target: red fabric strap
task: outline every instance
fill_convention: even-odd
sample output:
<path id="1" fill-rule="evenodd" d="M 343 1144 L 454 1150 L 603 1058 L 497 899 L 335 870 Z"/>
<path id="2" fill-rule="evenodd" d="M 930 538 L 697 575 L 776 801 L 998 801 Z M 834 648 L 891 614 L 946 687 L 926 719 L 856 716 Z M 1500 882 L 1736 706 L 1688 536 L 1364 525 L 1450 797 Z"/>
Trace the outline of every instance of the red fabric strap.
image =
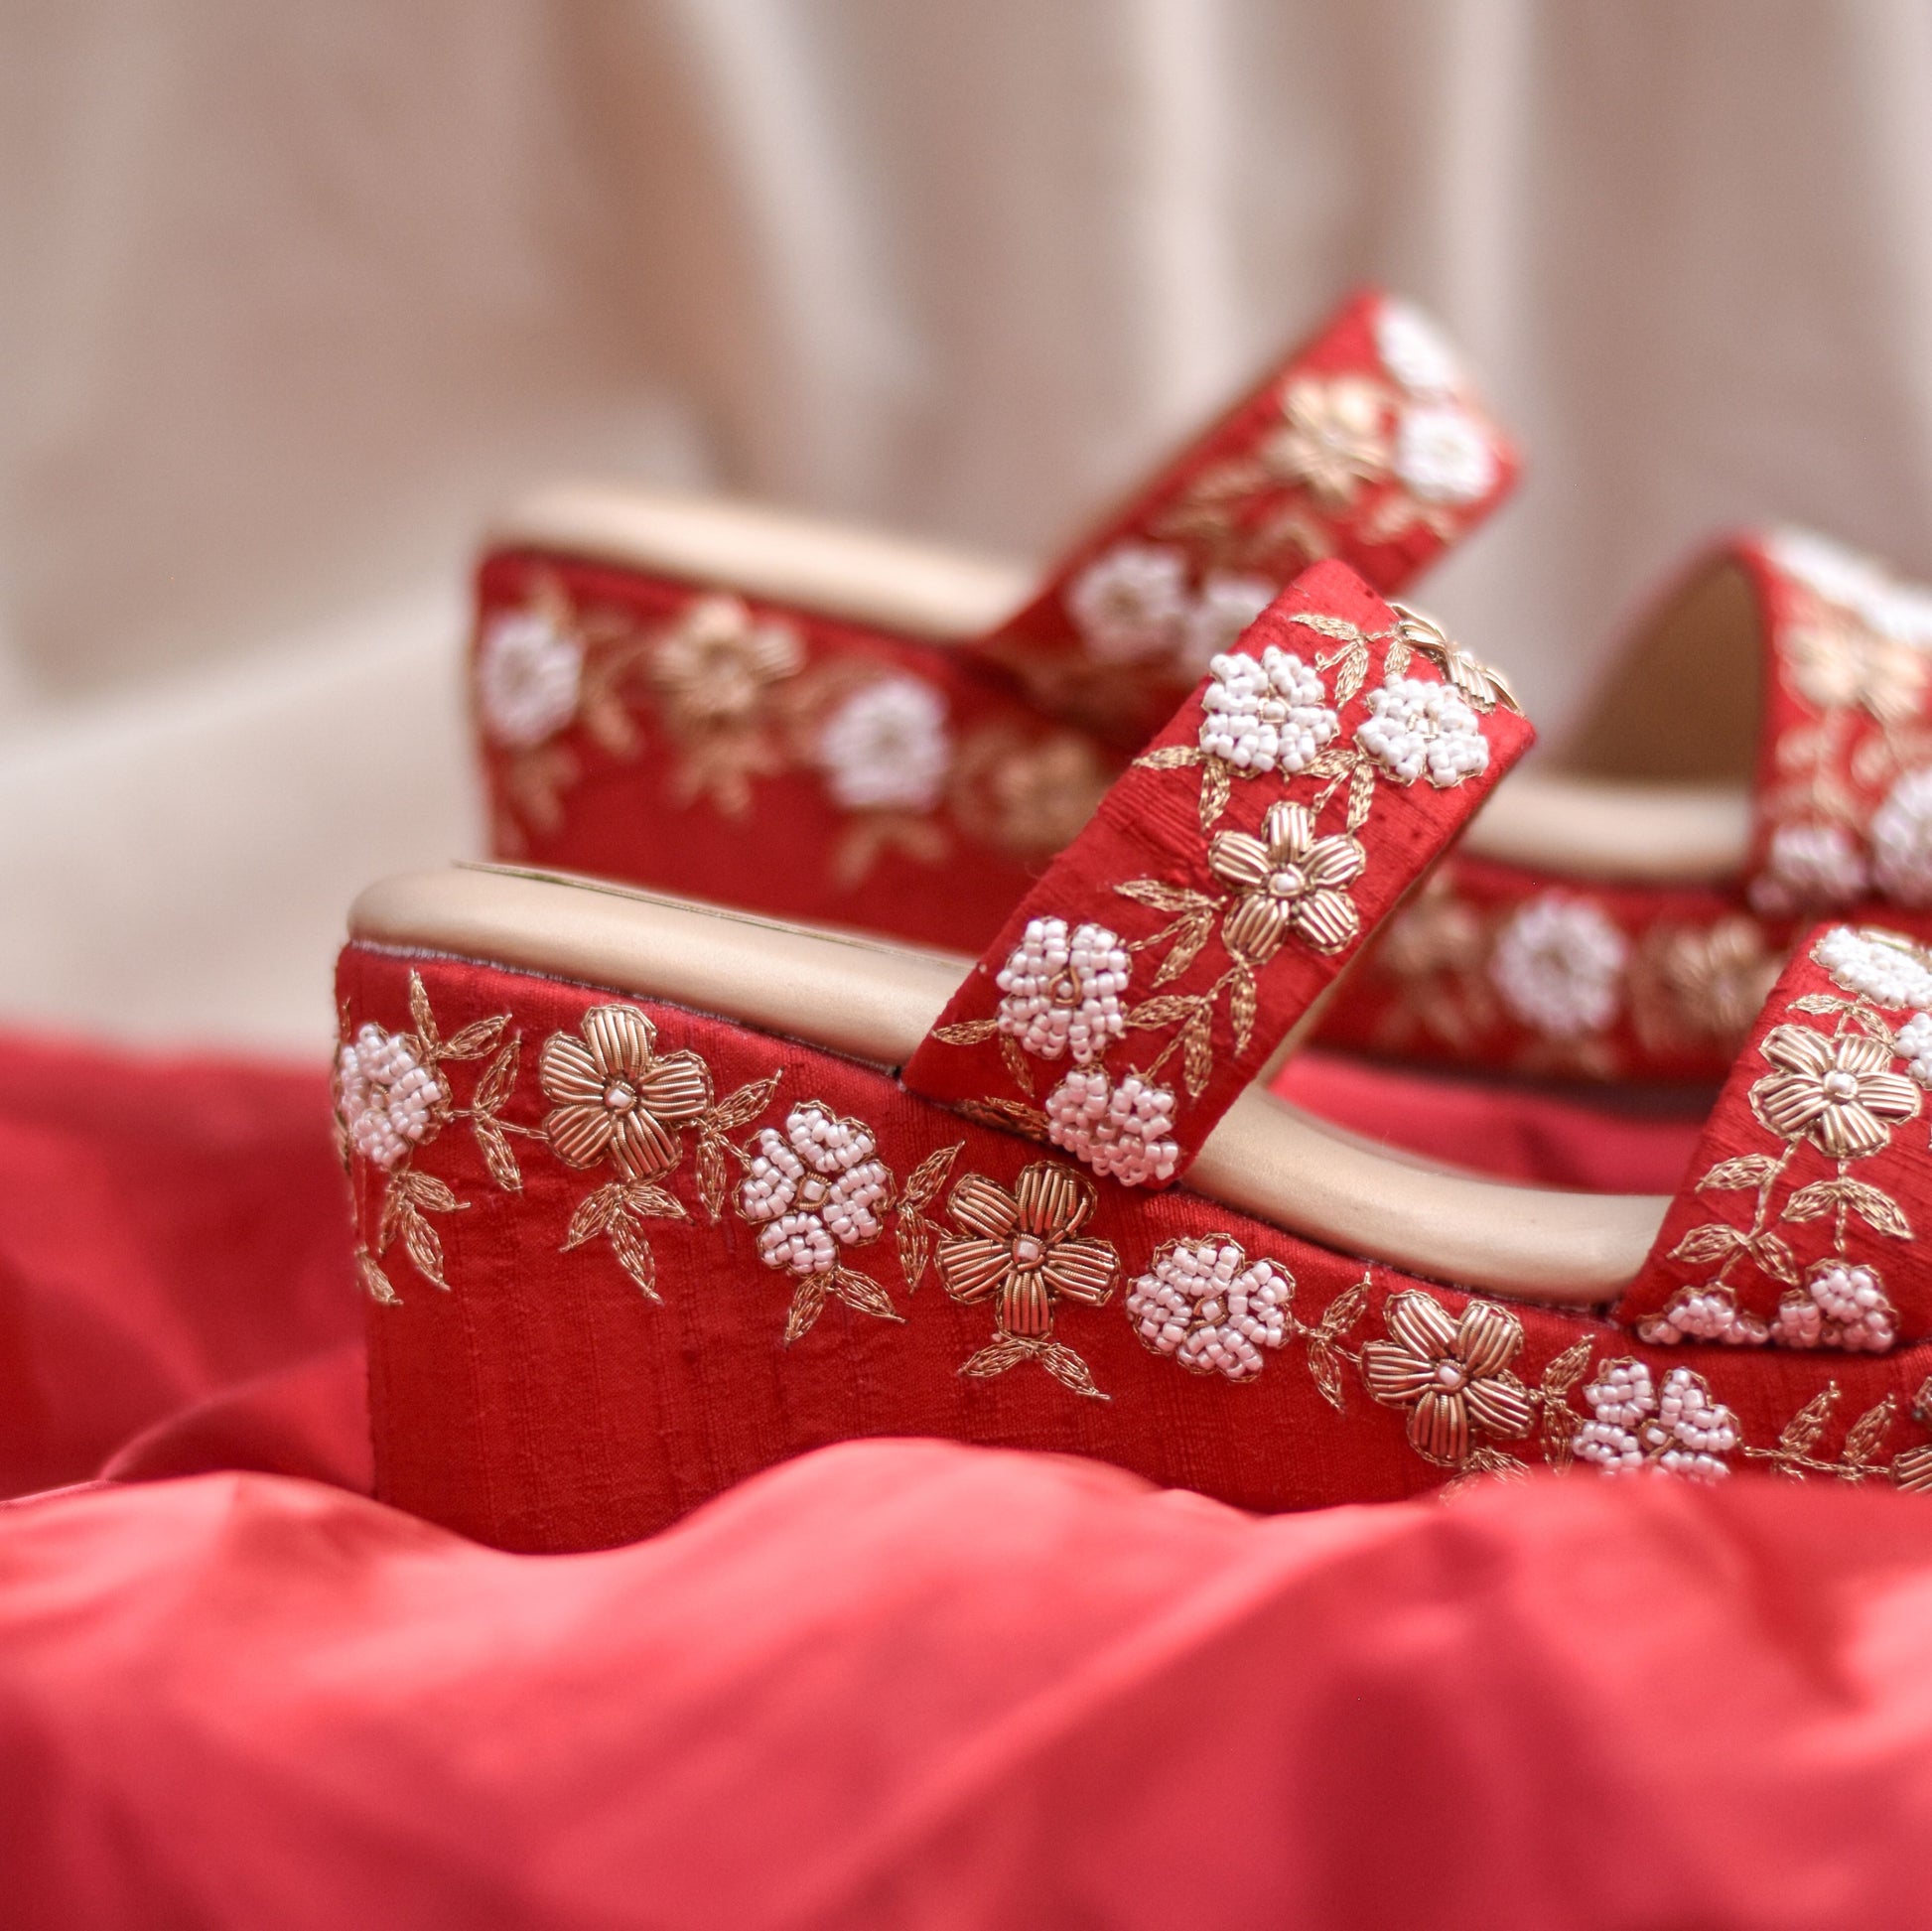
<path id="1" fill-rule="evenodd" d="M 1932 1083 L 1932 954 L 1895 933 L 1840 925 L 1810 932 L 1775 988 L 1719 1101 L 1643 1272 L 1617 1311 L 1647 1342 L 1702 1341 L 1878 1352 L 1932 1335 L 1932 1282 L 1915 1245 L 1918 1228 L 1932 1220 L 1932 1166 L 1928 1166 L 1925 1091 Z"/>
<path id="2" fill-rule="evenodd" d="M 1910 908 L 1932 907 L 1932 591 L 1896 580 L 1881 566 L 1820 536 L 1782 529 L 1740 539 L 1731 554 L 1752 580 L 1762 626 L 1766 665 L 1748 891 L 1753 906 L 1765 914 L 1826 913 L 1875 901 Z"/>
<path id="3" fill-rule="evenodd" d="M 1096 817 L 1019 905 L 904 1070 L 906 1085 L 969 1113 L 1049 1140 L 1127 1184 L 1164 1183 L 1185 1168 L 1219 1118 L 1383 917 L 1449 844 L 1534 735 L 1503 685 L 1419 619 L 1399 616 L 1343 564 L 1327 563 L 1306 572 L 1224 655 L 1103 802 Z"/>
<path id="4" fill-rule="evenodd" d="M 1385 594 L 1401 588 L 1489 513 L 1513 487 L 1519 458 L 1470 390 L 1458 357 L 1431 321 L 1406 303 L 1370 289 L 1355 295 L 1245 397 L 1142 485 L 1127 503 L 1071 551 L 1030 604 L 975 648 L 1020 678 L 1041 707 L 1137 745 L 1293 575 L 1314 561 L 1339 557 Z"/>

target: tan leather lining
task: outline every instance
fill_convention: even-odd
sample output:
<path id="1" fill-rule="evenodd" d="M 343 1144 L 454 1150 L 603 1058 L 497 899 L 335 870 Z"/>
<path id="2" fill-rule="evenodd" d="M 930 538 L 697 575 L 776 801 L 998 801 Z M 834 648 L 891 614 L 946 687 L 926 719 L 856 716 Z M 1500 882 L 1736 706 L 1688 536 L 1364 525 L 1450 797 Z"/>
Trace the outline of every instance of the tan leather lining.
<path id="1" fill-rule="evenodd" d="M 957 640 L 989 629 L 1011 615 L 1032 588 L 1031 573 L 1016 563 L 813 519 L 763 505 L 642 491 L 593 483 L 565 483 L 534 493 L 495 522 L 486 539 L 494 546 L 536 547 L 634 568 L 939 641 Z"/>
<path id="2" fill-rule="evenodd" d="M 963 957 L 798 927 L 730 910 L 558 876 L 500 868 L 460 867 L 387 879 L 363 892 L 349 913 L 349 930 L 356 939 L 494 962 L 668 1001 L 892 1067 L 904 1062 L 971 964 Z M 1656 1196 L 1602 1196 L 1502 1184 L 1395 1154 L 1313 1118 L 1262 1091 L 1250 1091 L 1230 1108 L 1188 1173 L 1190 1187 L 1331 1248 L 1497 1293 L 1570 1305 L 1601 1303 L 1633 1277 L 1654 1238 L 1668 1201 Z"/>

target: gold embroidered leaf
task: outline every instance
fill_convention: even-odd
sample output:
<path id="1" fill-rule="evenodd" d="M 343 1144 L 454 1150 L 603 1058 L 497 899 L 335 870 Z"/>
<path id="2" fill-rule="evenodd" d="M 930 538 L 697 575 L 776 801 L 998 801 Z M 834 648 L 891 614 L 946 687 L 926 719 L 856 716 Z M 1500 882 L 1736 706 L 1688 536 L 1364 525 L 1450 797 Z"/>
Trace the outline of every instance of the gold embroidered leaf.
<path id="1" fill-rule="evenodd" d="M 964 1118 L 1017 1131 L 1037 1141 L 1045 1142 L 1050 1138 L 1048 1120 L 1041 1110 L 1017 1101 L 994 1098 L 956 1102 L 954 1109 Z"/>
<path id="2" fill-rule="evenodd" d="M 1745 1243 L 1757 1264 L 1764 1272 L 1785 1285 L 1796 1286 L 1800 1277 L 1789 1245 L 1775 1233 L 1764 1230 Z"/>
<path id="3" fill-rule="evenodd" d="M 1791 1002 L 1789 1010 L 1810 1015 L 1830 1015 L 1845 1011 L 1852 1003 L 1827 994 L 1806 994 Z"/>
<path id="4" fill-rule="evenodd" d="M 411 1171 L 398 1175 L 399 1187 L 416 1205 L 431 1211 L 450 1212 L 462 1210 L 462 1204 L 451 1187 L 438 1176 Z"/>
<path id="5" fill-rule="evenodd" d="M 714 1134 L 733 1130 L 753 1122 L 764 1111 L 782 1077 L 780 1071 L 742 1086 L 717 1103 L 706 1118 L 705 1128 Z"/>
<path id="6" fill-rule="evenodd" d="M 441 1047 L 440 1057 L 462 1060 L 483 1057 L 494 1048 L 508 1021 L 508 1014 L 475 1022 L 463 1028 Z"/>
<path id="7" fill-rule="evenodd" d="M 1170 983 L 1183 974 L 1192 965 L 1213 929 L 1214 915 L 1212 910 L 1184 915 L 1167 930 L 1177 935 L 1173 945 L 1156 973 L 1153 983 L 1155 987 Z"/>
<path id="8" fill-rule="evenodd" d="M 958 1156 L 964 1151 L 966 1143 L 960 1142 L 935 1150 L 919 1163 L 906 1178 L 900 1197 L 900 1213 L 914 1213 L 928 1205 L 942 1188 Z"/>
<path id="9" fill-rule="evenodd" d="M 1258 989 L 1254 975 L 1244 962 L 1237 965 L 1230 996 L 1230 1016 L 1236 1053 L 1246 1052 L 1258 1015 Z"/>
<path id="10" fill-rule="evenodd" d="M 1911 1226 L 1904 1212 L 1890 1196 L 1874 1185 L 1847 1175 L 1838 1183 L 1846 1204 L 1875 1230 L 1892 1238 L 1907 1240 L 1913 1238 Z"/>
<path id="11" fill-rule="evenodd" d="M 934 1239 L 932 1224 L 918 1209 L 902 1207 L 896 1224 L 896 1241 L 901 1273 L 909 1293 L 915 1292 L 929 1263 Z"/>
<path id="12" fill-rule="evenodd" d="M 1588 1366 L 1594 1342 L 1587 1338 L 1574 1343 L 1546 1365 L 1540 1380 L 1540 1393 L 1545 1403 L 1561 1404 Z"/>
<path id="13" fill-rule="evenodd" d="M 506 1136 L 492 1118 L 480 1114 L 472 1119 L 473 1131 L 492 1180 L 502 1189 L 517 1193 L 523 1187 L 520 1169 Z"/>
<path id="14" fill-rule="evenodd" d="M 1203 755 L 1196 746 L 1174 745 L 1156 749 L 1134 759 L 1136 767 L 1155 769 L 1169 769 L 1192 766 L 1201 762 Z"/>
<path id="15" fill-rule="evenodd" d="M 1209 759 L 1204 762 L 1199 800 L 1199 822 L 1203 832 L 1210 831 L 1226 809 L 1231 797 L 1233 780 L 1231 770 L 1223 759 Z"/>
<path id="16" fill-rule="evenodd" d="M 1746 1244 L 1746 1235 L 1738 1228 L 1723 1223 L 1707 1223 L 1688 1232 L 1671 1251 L 1668 1258 L 1703 1265 L 1713 1262 Z"/>
<path id="17" fill-rule="evenodd" d="M 473 1112 L 480 1115 L 494 1115 L 506 1101 L 515 1085 L 520 1063 L 520 1035 L 514 1035 L 503 1044 L 478 1082 L 473 1099 Z"/>
<path id="18" fill-rule="evenodd" d="M 1840 1183 L 1833 1178 L 1811 1183 L 1797 1190 L 1786 1202 L 1780 1217 L 1786 1221 L 1803 1222 L 1819 1218 L 1834 1211 L 1841 1198 Z"/>
<path id="19" fill-rule="evenodd" d="M 794 1294 L 788 1312 L 782 1340 L 785 1347 L 789 1347 L 811 1329 L 823 1309 L 828 1291 L 824 1276 L 814 1275 L 801 1281 Z"/>
<path id="20" fill-rule="evenodd" d="M 1320 752 L 1301 772 L 1304 777 L 1316 781 L 1339 777 L 1355 767 L 1358 761 L 1357 755 L 1349 748 L 1332 746 Z"/>
<path id="21" fill-rule="evenodd" d="M 1778 1451 L 1790 1455 L 1803 1455 L 1808 1453 L 1822 1432 L 1840 1396 L 1840 1391 L 1835 1381 L 1803 1407 L 1786 1426 L 1779 1438 Z"/>
<path id="22" fill-rule="evenodd" d="M 621 1188 L 621 1203 L 624 1210 L 632 1215 L 685 1220 L 690 1216 L 681 1201 L 664 1186 L 650 1181 L 630 1181 Z"/>
<path id="23" fill-rule="evenodd" d="M 1344 1411 L 1341 1358 L 1332 1344 L 1317 1331 L 1308 1341 L 1308 1365 L 1317 1390 L 1327 1403 L 1338 1412 Z"/>
<path id="24" fill-rule="evenodd" d="M 1032 1356 L 1035 1350 L 1033 1344 L 1001 1334 L 992 1342 L 978 1351 L 959 1367 L 958 1374 L 978 1378 L 990 1378 L 1005 1372 Z"/>
<path id="25" fill-rule="evenodd" d="M 1848 1432 L 1841 1459 L 1856 1466 L 1868 1466 L 1875 1460 L 1879 1447 L 1892 1422 L 1896 1404 L 1894 1396 L 1888 1394 L 1857 1420 Z"/>
<path id="26" fill-rule="evenodd" d="M 1111 1399 L 1096 1386 L 1085 1362 L 1073 1349 L 1057 1341 L 1049 1339 L 1039 1346 L 1036 1357 L 1050 1375 L 1077 1394 L 1087 1398 L 1105 1401 Z"/>
<path id="27" fill-rule="evenodd" d="M 435 1227 L 406 1199 L 401 1211 L 401 1236 L 404 1249 L 417 1271 L 439 1288 L 447 1290 L 448 1284 L 444 1277 L 444 1252 L 440 1236 Z"/>
<path id="28" fill-rule="evenodd" d="M 1314 1330 L 1315 1334 L 1331 1342 L 1337 1340 L 1360 1316 L 1365 1308 L 1372 1289 L 1372 1278 L 1366 1274 L 1362 1279 L 1341 1292 L 1326 1306 Z"/>
<path id="29" fill-rule="evenodd" d="M 882 1319 L 903 1322 L 904 1317 L 893 1305 L 887 1290 L 870 1276 L 840 1265 L 834 1268 L 831 1279 L 832 1289 L 843 1303 L 857 1311 Z"/>
<path id="30" fill-rule="evenodd" d="M 708 1132 L 700 1135 L 694 1163 L 695 1173 L 700 1199 L 710 1220 L 715 1224 L 721 1216 L 730 1179 L 729 1160 L 726 1145 L 718 1135 Z"/>
<path id="31" fill-rule="evenodd" d="M 1188 486 L 1186 501 L 1190 503 L 1215 503 L 1250 494 L 1264 487 L 1270 481 L 1270 473 L 1263 463 L 1252 457 L 1233 457 L 1205 468 Z M 1215 519 L 1214 527 L 1226 528 L 1224 519 Z"/>
<path id="32" fill-rule="evenodd" d="M 1347 704 L 1357 693 L 1365 680 L 1369 664 L 1369 653 L 1365 642 L 1359 642 L 1348 650 L 1337 668 L 1333 696 L 1333 706 L 1337 711 Z"/>
<path id="33" fill-rule="evenodd" d="M 1772 1158 L 1761 1155 L 1744 1155 L 1725 1160 L 1717 1165 L 1697 1182 L 1699 1190 L 1717 1190 L 1754 1188 L 1777 1172 L 1778 1165 Z"/>
<path id="34" fill-rule="evenodd" d="M 361 1286 L 377 1304 L 385 1306 L 401 1306 L 401 1300 L 378 1262 L 365 1250 L 358 1250 L 355 1259 L 356 1272 Z"/>
<path id="35" fill-rule="evenodd" d="M 1346 816 L 1346 828 L 1350 834 L 1359 831 L 1370 815 L 1376 784 L 1375 767 L 1365 759 L 1355 764 L 1350 780 Z"/>
<path id="36" fill-rule="evenodd" d="M 568 1252 L 610 1230 L 621 1216 L 622 1189 L 619 1184 L 608 1184 L 596 1188 L 579 1203 L 570 1220 L 560 1251 Z"/>
<path id="37" fill-rule="evenodd" d="M 1177 887 L 1161 880 L 1141 879 L 1118 884 L 1113 888 L 1118 895 L 1166 913 L 1212 912 L 1216 907 L 1216 899 L 1200 891 Z"/>
<path id="38" fill-rule="evenodd" d="M 1212 1009 L 1203 1005 L 1188 1021 L 1182 1032 L 1183 1081 L 1191 1098 L 1199 1098 L 1213 1077 Z"/>
<path id="39" fill-rule="evenodd" d="M 407 1196 L 401 1183 L 402 1175 L 392 1174 L 385 1187 L 377 1234 L 377 1249 L 386 1249 L 397 1236 Z"/>
<path id="40" fill-rule="evenodd" d="M 1012 1034 L 1002 1034 L 999 1042 L 1001 1055 L 1009 1075 L 1022 1090 L 1031 1096 L 1035 1090 L 1033 1072 L 1026 1054 Z"/>
<path id="41" fill-rule="evenodd" d="M 1185 1021 L 1198 1010 L 1199 995 L 1167 994 L 1147 1000 L 1137 1007 L 1129 1009 L 1124 1016 L 1127 1027 L 1139 1030 L 1157 1030 Z"/>
<path id="42" fill-rule="evenodd" d="M 1366 649 L 1367 633 L 1352 621 L 1324 613 L 1295 613 L 1288 618 L 1289 621 L 1311 629 L 1327 637 Z"/>
<path id="43" fill-rule="evenodd" d="M 654 1254 L 648 1243 L 628 1220 L 618 1214 L 612 1218 L 607 1230 L 616 1256 L 627 1275 L 649 1301 L 661 1304 L 661 1298 L 654 1288 L 655 1270 Z"/>
<path id="44" fill-rule="evenodd" d="M 997 1018 L 963 1022 L 934 1029 L 933 1036 L 945 1044 L 968 1045 L 978 1043 L 993 1037 L 1000 1032 Z"/>
<path id="45" fill-rule="evenodd" d="M 1411 663 L 1412 653 L 1410 645 L 1398 634 L 1390 639 L 1384 658 L 1384 673 L 1386 678 L 1398 678 L 1406 673 Z"/>
<path id="46" fill-rule="evenodd" d="M 425 1045 L 433 1051 L 438 1047 L 439 1039 L 434 1017 L 427 994 L 418 973 L 412 970 L 409 980 L 409 1005 L 413 1027 Z"/>
<path id="47" fill-rule="evenodd" d="M 1479 1443 L 1471 1447 L 1462 1465 L 1465 1472 L 1508 1480 L 1525 1480 L 1528 1473 L 1527 1465 L 1519 1458 L 1489 1444 Z"/>

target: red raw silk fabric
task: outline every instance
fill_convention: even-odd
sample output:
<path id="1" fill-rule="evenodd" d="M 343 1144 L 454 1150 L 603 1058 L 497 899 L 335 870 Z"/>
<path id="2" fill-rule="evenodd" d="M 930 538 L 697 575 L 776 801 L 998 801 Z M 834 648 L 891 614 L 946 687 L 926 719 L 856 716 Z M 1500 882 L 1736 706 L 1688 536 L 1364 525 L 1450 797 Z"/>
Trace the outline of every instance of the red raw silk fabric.
<path id="1" fill-rule="evenodd" d="M 478 638 L 536 610 L 597 644 L 609 692 L 557 739 L 532 747 L 479 739 L 496 857 L 647 885 L 652 890 L 738 903 L 777 916 L 846 924 L 883 923 L 904 938 L 973 951 L 1053 851 L 1072 835 L 1119 766 L 1118 755 L 1059 726 L 955 651 L 821 615 L 744 598 L 721 601 L 684 583 L 591 562 L 521 549 L 491 552 L 478 570 Z M 940 812 L 852 808 L 828 789 L 818 748 L 829 718 L 844 700 L 881 685 L 926 692 L 950 737 L 965 746 Z M 692 625 L 701 607 L 730 608 L 724 623 L 746 637 L 780 633 L 792 639 L 802 669 L 776 680 L 738 717 L 688 714 L 673 697 L 624 706 L 619 693 L 655 691 L 648 669 L 673 631 Z M 1019 771 L 1059 772 L 1064 781 L 1042 809 L 1005 793 Z"/>
<path id="2" fill-rule="evenodd" d="M 349 1266 L 345 1180 L 331 1141 L 327 1079 L 321 1069 L 282 1069 L 207 1058 L 158 1057 L 0 1035 L 0 1492 L 15 1493 L 88 1477 L 133 1435 L 228 1386 L 353 1339 L 360 1323 Z"/>
<path id="3" fill-rule="evenodd" d="M 1819 927 L 1806 935 L 1759 1016 L 1752 1037 L 1719 1099 L 1643 1271 L 1617 1310 L 1618 1318 L 1668 1338 L 1832 1347 L 1870 1352 L 1932 1336 L 1932 1273 L 1917 1242 L 1932 1216 L 1924 1119 L 1932 1062 L 1932 955 L 1896 933 L 1842 927 Z"/>
<path id="4" fill-rule="evenodd" d="M 1932 1866 L 1932 1512 L 1922 1501 L 1833 1487 L 1543 1481 L 1438 1502 L 1260 1520 L 1080 1462 L 925 1444 L 852 1444 L 788 1464 L 643 1545 L 566 1561 L 495 1554 L 357 1497 L 265 1476 L 227 1476 L 19 1502 L 0 1512 L 0 1920 L 78 1931 L 123 1927 L 695 1927 L 1323 1925 L 1826 1927 L 1919 1923 Z"/>
<path id="5" fill-rule="evenodd" d="M 356 1157 L 357 1225 L 369 1300 L 370 1391 L 377 1496 L 496 1547 L 551 1553 L 612 1546 L 657 1530 L 751 1474 L 814 1448 L 863 1437 L 918 1436 L 1096 1456 L 1155 1481 L 1261 1510 L 1403 1498 L 1464 1475 L 1586 1460 L 1722 1481 L 1756 1469 L 1932 1487 L 1932 1413 L 1913 1396 L 1932 1371 L 1932 1346 L 1853 1353 L 1796 1347 L 1687 1348 L 1579 1312 L 1488 1300 L 1313 1245 L 1181 1186 L 1154 1194 L 1084 1177 L 1029 1141 L 924 1103 L 874 1068 L 700 1015 L 499 968 L 355 944 L 343 953 L 338 978 L 347 1027 L 375 1059 L 397 1052 L 435 1062 L 446 1108 L 392 1166 Z M 625 1067 L 640 1089 L 704 1068 L 704 1112 L 687 1109 L 665 1166 L 626 1185 L 601 1154 L 567 1164 L 581 1104 L 540 1070 L 628 1026 L 647 1045 Z M 989 1201 L 1019 1200 L 1047 1175 L 1039 1239 L 1073 1242 L 1098 1292 L 1051 1300 L 1043 1332 L 1012 1319 L 1007 1274 L 959 1284 L 947 1256 L 981 1256 Z M 826 1128 L 893 1204 L 836 1249 L 811 1214 L 756 1192 Z M 1208 1249 L 1282 1318 L 1247 1360 L 1186 1274 Z M 492 1163 L 491 1134 L 514 1134 L 517 1186 Z M 1424 1402 L 1445 1365 L 1477 1396 Z M 788 1258 L 815 1234 L 839 1272 Z M 435 1248 L 397 1202 L 407 1197 L 437 1236 Z"/>
<path id="6" fill-rule="evenodd" d="M 1443 672 L 1398 636 L 1398 615 L 1346 565 L 1326 562 L 1304 572 L 1238 639 L 1108 793 L 1092 821 L 1016 906 L 902 1073 L 911 1090 L 1042 1133 L 1047 1121 L 1031 1102 L 1066 1070 L 1067 1039 L 1050 1039 L 1030 1057 L 1011 1032 L 1001 969 L 1038 971 L 1035 928 L 1093 933 L 1117 960 L 1136 954 L 1115 1040 L 1101 1039 L 1113 1090 L 1142 1077 L 1173 1107 L 1171 1127 L 1183 1171 L 1226 1109 L 1250 1085 L 1286 1035 L 1456 835 L 1535 739 L 1529 722 L 1504 702 L 1471 712 Z M 1241 769 L 1206 751 L 1214 719 L 1206 706 L 1283 652 L 1310 682 L 1296 702 L 1320 709 L 1329 759 Z M 1401 691 L 1430 690 L 1456 703 L 1483 764 L 1443 786 L 1420 775 L 1420 761 L 1400 780 L 1360 747 L 1375 701 Z M 1346 936 L 1295 926 L 1268 948 L 1237 938 L 1243 913 L 1326 900 L 1344 908 Z M 1258 874 L 1331 883 L 1317 870 L 1325 857 L 1341 856 L 1341 888 L 1279 900 L 1261 875 L 1235 887 L 1218 854 L 1231 843 L 1253 851 Z M 1270 831 L 1283 811 L 1300 813 L 1299 841 L 1291 850 Z M 1065 973 L 1083 1014 L 1096 1003 L 1078 963 Z M 1247 997 L 1246 1031 L 1234 1017 Z M 1085 1064 L 1079 1039 L 1069 1057 Z"/>

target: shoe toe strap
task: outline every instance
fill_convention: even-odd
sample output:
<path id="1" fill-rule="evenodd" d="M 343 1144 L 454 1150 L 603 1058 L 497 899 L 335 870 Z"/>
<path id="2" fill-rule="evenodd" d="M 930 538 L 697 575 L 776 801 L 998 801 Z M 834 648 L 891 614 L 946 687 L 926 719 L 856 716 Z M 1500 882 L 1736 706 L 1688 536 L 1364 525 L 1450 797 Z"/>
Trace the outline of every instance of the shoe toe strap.
<path id="1" fill-rule="evenodd" d="M 1165 1184 L 1184 1170 L 1222 1114 L 1361 949 L 1361 944 L 1451 841 L 1534 736 L 1502 680 L 1449 643 L 1433 625 L 1384 602 L 1345 565 L 1327 562 L 1305 573 L 1226 651 L 1011 916 L 903 1070 L 906 1085 L 969 1114 L 1051 1142 L 1126 1184 Z"/>
<path id="2" fill-rule="evenodd" d="M 1804 936 L 1723 1091 L 1645 1267 L 1615 1314 L 1649 1343 L 1698 1341 L 1876 1352 L 1932 1336 L 1932 1271 L 1918 1245 L 1921 1227 L 1932 1231 L 1932 954 L 1899 934 L 1871 927 L 1818 926 Z"/>

